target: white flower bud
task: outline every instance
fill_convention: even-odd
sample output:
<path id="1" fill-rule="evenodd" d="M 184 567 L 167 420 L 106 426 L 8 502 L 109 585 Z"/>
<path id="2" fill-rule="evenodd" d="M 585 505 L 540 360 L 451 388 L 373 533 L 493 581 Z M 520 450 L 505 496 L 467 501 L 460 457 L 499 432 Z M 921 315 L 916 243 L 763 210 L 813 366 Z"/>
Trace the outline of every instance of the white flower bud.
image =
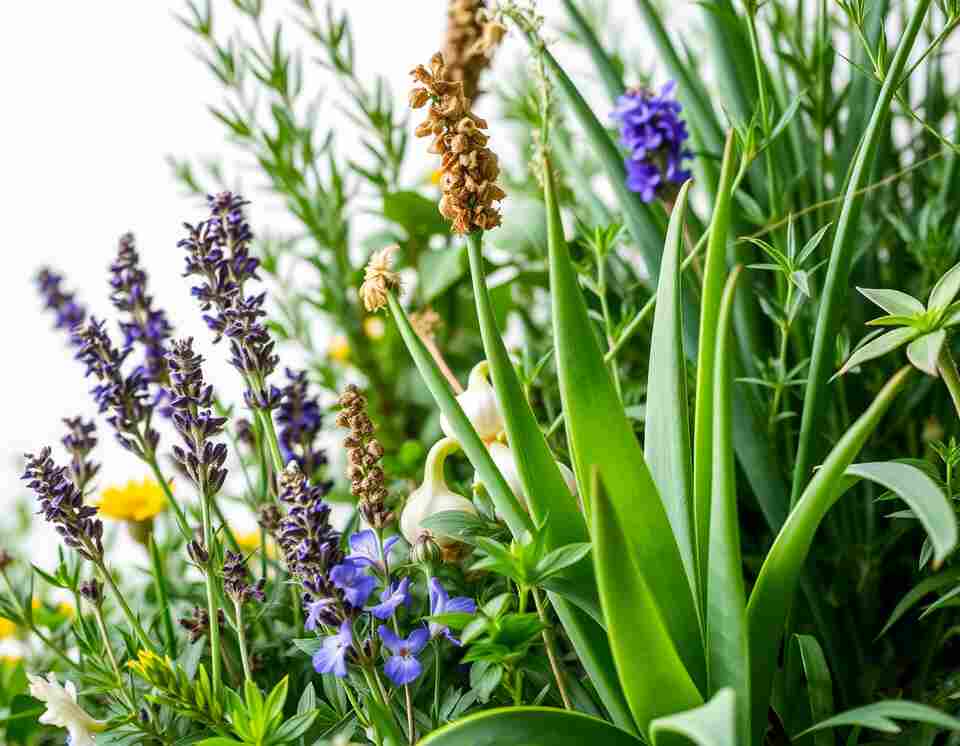
<path id="1" fill-rule="evenodd" d="M 60 685 L 52 671 L 45 677 L 28 674 L 30 695 L 46 704 L 46 711 L 39 718 L 40 723 L 67 729 L 72 746 L 96 746 L 92 733 L 105 731 L 106 724 L 91 717 L 78 705 L 76 687 L 68 680 L 65 687 Z"/>
<path id="2" fill-rule="evenodd" d="M 524 506 L 528 505 L 526 495 L 516 463 L 514 452 L 506 445 L 497 441 L 490 444 L 488 448 L 492 459 L 500 471 L 511 490 Z M 556 463 L 572 495 L 577 496 L 577 486 L 575 476 L 569 468 L 560 462 Z M 474 485 L 483 484 L 478 473 L 474 479 Z"/>
<path id="3" fill-rule="evenodd" d="M 422 526 L 423 521 L 436 513 L 444 511 L 458 511 L 473 514 L 478 512 L 471 501 L 459 494 L 454 492 L 447 486 L 444 476 L 444 465 L 446 457 L 460 447 L 454 439 L 444 438 L 436 443 L 431 449 L 427 457 L 423 484 L 418 489 L 411 493 L 401 515 L 400 526 L 402 534 L 411 545 L 415 545 L 417 541 L 426 530 Z M 434 541 L 442 548 L 458 543 L 454 538 L 431 531 Z"/>
<path id="4" fill-rule="evenodd" d="M 472 370 L 469 376 L 466 390 L 456 397 L 461 407 L 480 437 L 485 442 L 495 439 L 504 429 L 503 420 L 494 390 L 487 377 L 489 367 L 487 361 L 481 361 Z M 445 435 L 450 438 L 456 438 L 445 417 L 441 417 L 440 426 Z"/>

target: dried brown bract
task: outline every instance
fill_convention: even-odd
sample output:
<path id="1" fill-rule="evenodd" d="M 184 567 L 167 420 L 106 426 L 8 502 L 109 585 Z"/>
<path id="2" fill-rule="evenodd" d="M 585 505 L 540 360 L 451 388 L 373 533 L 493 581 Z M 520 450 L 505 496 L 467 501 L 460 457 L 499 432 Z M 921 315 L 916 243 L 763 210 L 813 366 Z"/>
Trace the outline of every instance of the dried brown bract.
<path id="1" fill-rule="evenodd" d="M 387 291 L 399 289 L 400 283 L 398 274 L 391 270 L 393 255 L 398 250 L 398 246 L 389 246 L 374 254 L 367 265 L 365 271 L 365 278 L 360 288 L 360 295 L 365 308 L 370 312 L 375 312 L 387 305 Z"/>
<path id="2" fill-rule="evenodd" d="M 447 66 L 447 75 L 450 80 L 463 83 L 464 94 L 471 99 L 477 95 L 479 78 L 483 71 L 489 64 L 490 54 L 498 43 L 502 33 L 494 43 L 497 33 L 490 27 L 503 27 L 486 19 L 484 11 L 485 3 L 481 0 L 450 0 L 448 11 L 448 24 L 442 53 Z"/>
<path id="3" fill-rule="evenodd" d="M 369 525 L 376 529 L 382 528 L 393 519 L 386 505 L 388 493 L 384 471 L 379 462 L 384 454 L 384 448 L 374 435 L 375 427 L 366 410 L 367 400 L 354 385 L 349 385 L 340 396 L 339 403 L 341 408 L 336 420 L 336 425 L 350 430 L 343 442 L 347 452 L 347 475 L 351 483 L 351 493 L 359 499 L 359 511 Z"/>
<path id="4" fill-rule="evenodd" d="M 493 205 L 503 200 L 507 194 L 495 183 L 500 172 L 497 155 L 487 147 L 488 137 L 482 130 L 488 129 L 486 121 L 471 112 L 469 99 L 465 96 L 463 82 L 450 79 L 442 55 L 437 53 L 431 59 L 429 68 L 419 64 L 411 73 L 418 84 L 410 93 L 409 100 L 412 108 L 421 108 L 429 103 L 427 118 L 415 131 L 417 137 L 433 137 L 429 152 L 441 155 L 440 182 L 442 193 L 439 208 L 442 215 L 452 222 L 454 233 L 463 234 L 478 230 L 488 230 L 501 224 L 500 210 Z"/>
<path id="5" fill-rule="evenodd" d="M 415 312 L 410 315 L 410 322 L 416 333 L 423 339 L 433 339 L 443 322 L 439 314 L 433 308 L 428 307 L 420 311 Z"/>

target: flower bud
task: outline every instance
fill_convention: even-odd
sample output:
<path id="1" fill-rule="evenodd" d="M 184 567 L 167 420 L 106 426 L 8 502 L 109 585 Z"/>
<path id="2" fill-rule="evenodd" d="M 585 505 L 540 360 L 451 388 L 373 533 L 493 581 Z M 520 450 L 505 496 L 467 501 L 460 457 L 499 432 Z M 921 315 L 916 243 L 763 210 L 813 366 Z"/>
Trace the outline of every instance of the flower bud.
<path id="1" fill-rule="evenodd" d="M 411 545 L 415 545 L 423 534 L 428 533 L 441 548 L 457 543 L 455 539 L 422 528 L 422 522 L 436 513 L 444 511 L 458 511 L 473 514 L 478 513 L 470 500 L 454 492 L 447 486 L 444 476 L 444 464 L 447 456 L 459 448 L 459 444 L 454 440 L 446 438 L 437 442 L 431 449 L 427 457 L 423 484 L 409 496 L 401 517 L 400 524 L 401 532 Z"/>
<path id="2" fill-rule="evenodd" d="M 418 538 L 412 549 L 410 557 L 412 561 L 418 564 L 428 565 L 432 565 L 438 562 L 442 559 L 442 551 L 439 545 L 431 534 L 427 532 L 423 532 Z"/>
<path id="3" fill-rule="evenodd" d="M 481 361 L 471 370 L 466 390 L 457 396 L 457 400 L 481 439 L 487 442 L 497 437 L 504 428 L 503 420 L 494 390 L 487 378 L 488 366 L 487 361 Z M 441 428 L 447 437 L 454 438 L 453 431 L 445 417 L 441 417 Z"/>
<path id="4" fill-rule="evenodd" d="M 488 446 L 491 457 L 513 493 L 526 508 L 527 498 L 516 463 L 515 455 L 511 448 L 496 440 Z M 577 486 L 575 476 L 569 468 L 560 462 L 556 463 L 572 495 L 577 496 Z M 483 484 L 478 473 L 474 480 L 474 485 Z"/>

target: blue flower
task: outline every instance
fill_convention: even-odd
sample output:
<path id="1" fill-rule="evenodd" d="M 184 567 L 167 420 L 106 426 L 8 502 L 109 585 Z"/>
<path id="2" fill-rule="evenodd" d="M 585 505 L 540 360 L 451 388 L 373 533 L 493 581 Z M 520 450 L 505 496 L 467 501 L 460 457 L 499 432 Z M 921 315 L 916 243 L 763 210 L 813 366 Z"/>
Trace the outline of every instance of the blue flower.
<path id="1" fill-rule="evenodd" d="M 395 685 L 402 686 L 414 681 L 422 674 L 422 666 L 416 656 L 423 650 L 430 638 L 430 634 L 426 627 L 421 627 L 413 631 L 405 640 L 398 637 L 386 625 L 380 625 L 379 630 L 380 637 L 393 655 L 387 659 L 383 670 Z"/>
<path id="2" fill-rule="evenodd" d="M 410 582 L 409 578 L 405 578 L 399 583 L 393 582 L 385 588 L 380 597 L 381 603 L 371 607 L 364 609 L 371 612 L 377 618 L 383 620 L 389 619 L 402 604 L 408 603 L 410 599 L 408 590 Z"/>
<path id="3" fill-rule="evenodd" d="M 391 550 L 399 540 L 399 536 L 393 536 L 383 541 L 383 552 L 381 553 L 379 542 L 374 530 L 368 529 L 353 534 L 349 540 L 351 552 L 347 559 L 364 566 L 370 566 L 385 572 L 386 560 L 389 556 Z"/>
<path id="4" fill-rule="evenodd" d="M 312 631 L 316 629 L 318 625 L 322 624 L 322 614 L 326 608 L 333 604 L 333 599 L 327 598 L 323 598 L 312 601 L 307 604 L 307 617 L 304 625 L 306 629 Z"/>
<path id="5" fill-rule="evenodd" d="M 312 660 L 314 668 L 318 673 L 332 673 L 340 678 L 345 677 L 347 673 L 346 658 L 353 642 L 351 625 L 350 621 L 344 621 L 337 634 L 328 636 L 323 639 L 322 646 L 314 655 Z"/>
<path id="6" fill-rule="evenodd" d="M 432 578 L 429 585 L 430 607 L 430 615 L 437 615 L 447 613 L 467 613 L 472 614 L 476 613 L 476 604 L 472 599 L 465 597 L 450 598 L 447 592 L 437 578 Z M 432 621 L 429 624 L 429 631 L 431 639 L 444 636 L 456 645 L 461 645 L 460 641 L 451 635 L 448 627 Z"/>
<path id="7" fill-rule="evenodd" d="M 659 95 L 647 90 L 633 89 L 618 98 L 617 105 L 611 116 L 620 123 L 621 142 L 631 152 L 625 162 L 628 188 L 640 194 L 643 202 L 652 202 L 670 183 L 679 184 L 690 178 L 690 171 L 683 169 L 683 161 L 693 156 L 684 145 L 689 137 L 685 122 L 678 116 L 683 107 L 672 97 L 675 83 L 671 81 L 662 88 Z"/>
<path id="8" fill-rule="evenodd" d="M 376 580 L 364 572 L 362 564 L 349 559 L 331 569 L 329 577 L 335 586 L 344 592 L 346 599 L 353 607 L 362 608 L 375 588 Z"/>

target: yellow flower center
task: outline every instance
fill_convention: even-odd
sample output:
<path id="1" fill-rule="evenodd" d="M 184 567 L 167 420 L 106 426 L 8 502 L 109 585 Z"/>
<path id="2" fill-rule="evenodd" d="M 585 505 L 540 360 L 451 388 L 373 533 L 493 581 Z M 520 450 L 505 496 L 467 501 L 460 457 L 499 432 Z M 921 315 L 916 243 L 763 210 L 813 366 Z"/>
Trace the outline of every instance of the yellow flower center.
<path id="1" fill-rule="evenodd" d="M 147 520 L 152 518 L 164 510 L 166 506 L 166 497 L 162 487 L 158 482 L 145 478 L 142 482 L 131 480 L 124 486 L 111 486 L 103 491 L 98 507 L 102 515 L 118 520 L 134 521 L 138 522 Z"/>

